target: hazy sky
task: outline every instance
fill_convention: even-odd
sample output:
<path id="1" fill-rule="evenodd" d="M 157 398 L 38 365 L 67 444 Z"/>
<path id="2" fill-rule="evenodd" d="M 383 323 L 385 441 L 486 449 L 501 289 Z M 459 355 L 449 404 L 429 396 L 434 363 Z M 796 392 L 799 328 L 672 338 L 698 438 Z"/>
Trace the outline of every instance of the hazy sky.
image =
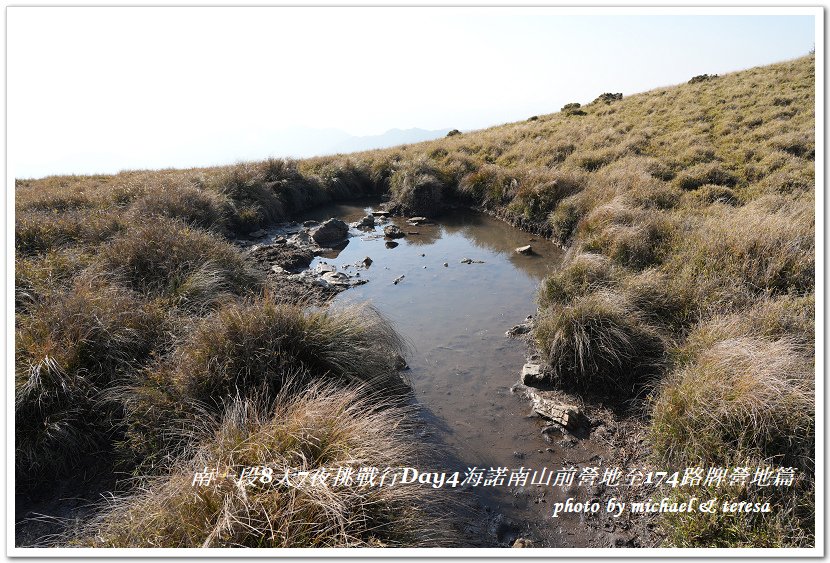
<path id="1" fill-rule="evenodd" d="M 354 135 L 378 134 L 392 128 L 474 129 L 556 111 L 567 101 L 588 102 L 606 90 L 628 94 L 686 81 L 695 74 L 726 72 L 803 56 L 814 46 L 814 16 L 567 15 L 554 9 L 344 8 L 25 8 L 7 8 L 7 72 L 8 164 L 15 177 L 38 177 L 46 174 L 112 172 L 127 168 L 209 165 L 270 156 L 287 137 L 307 141 L 308 128 L 339 129 Z"/>

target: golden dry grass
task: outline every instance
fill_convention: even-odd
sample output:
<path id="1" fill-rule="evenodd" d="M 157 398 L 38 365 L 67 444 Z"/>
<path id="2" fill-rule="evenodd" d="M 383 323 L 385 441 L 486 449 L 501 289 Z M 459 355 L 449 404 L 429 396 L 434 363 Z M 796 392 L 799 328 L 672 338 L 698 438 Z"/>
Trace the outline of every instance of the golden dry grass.
<path id="1" fill-rule="evenodd" d="M 16 181 L 16 323 L 21 336 L 16 343 L 23 383 L 43 365 L 38 394 L 62 397 L 66 381 L 87 382 L 87 367 L 109 363 L 110 353 L 94 353 L 78 364 L 71 345 L 57 353 L 44 353 L 73 323 L 71 287 L 90 277 L 104 280 L 113 303 L 101 304 L 90 296 L 80 319 L 99 309 L 116 318 L 119 309 L 160 311 L 176 341 L 145 339 L 140 332 L 132 333 L 142 352 L 135 365 L 166 364 L 194 344 L 189 329 L 207 315 L 227 315 L 228 326 L 245 296 L 237 261 L 221 237 L 246 232 L 328 201 L 386 192 L 403 211 L 433 210 L 449 200 L 481 207 L 522 228 L 554 238 L 571 248 L 560 271 L 551 275 L 540 287 L 540 324 L 535 336 L 559 382 L 596 394 L 640 395 L 644 385 L 654 389 L 654 441 L 668 459 L 693 461 L 706 449 L 712 463 L 729 463 L 732 457 L 770 455 L 796 460 L 807 481 L 792 506 L 810 506 L 812 493 L 809 442 L 778 439 L 808 427 L 816 409 L 804 399 L 814 361 L 815 229 L 815 60 L 812 56 L 613 100 L 602 99 L 560 112 L 429 142 L 357 154 L 292 161 L 273 160 L 207 169 L 124 172 L 113 176 L 56 177 Z M 774 529 L 757 522 L 741 537 L 721 519 L 670 537 L 678 545 L 745 545 L 753 536 L 765 545 L 802 545 L 812 537 L 810 518 L 787 511 Z M 710 423 L 738 427 L 732 435 L 710 433 L 720 446 L 696 444 L 685 425 L 698 420 L 704 401 L 676 390 L 694 387 L 711 372 L 719 376 L 706 384 L 720 418 Z M 156 229 L 157 241 L 166 233 L 201 241 L 202 252 L 182 247 L 175 260 L 152 259 L 152 249 L 142 245 L 143 229 Z M 38 423 L 64 420 L 64 431 L 84 437 L 67 400 L 54 400 L 57 419 L 45 409 L 31 411 Z M 28 448 L 27 435 L 18 434 L 16 448 Z M 758 411 L 747 407 L 762 399 L 769 404 Z M 43 330 L 44 318 L 57 328 Z M 682 402 L 684 417 L 673 414 Z M 781 408 L 797 411 L 785 418 Z"/>

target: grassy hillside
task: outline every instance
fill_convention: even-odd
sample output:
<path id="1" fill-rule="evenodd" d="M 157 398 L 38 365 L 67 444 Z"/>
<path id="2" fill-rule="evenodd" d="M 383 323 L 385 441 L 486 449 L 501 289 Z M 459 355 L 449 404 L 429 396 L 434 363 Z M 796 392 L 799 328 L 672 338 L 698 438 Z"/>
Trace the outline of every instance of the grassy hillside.
<path id="1" fill-rule="evenodd" d="M 528 230 L 552 237 L 569 249 L 563 267 L 541 284 L 535 342 L 549 364 L 550 379 L 561 387 L 648 417 L 656 465 L 677 467 L 782 464 L 797 467 L 801 475 L 794 488 L 756 493 L 783 506 L 774 518 L 731 516 L 677 518 L 666 526 L 670 546 L 805 546 L 813 541 L 815 213 L 815 58 L 809 57 L 617 99 L 612 96 L 515 123 L 420 144 L 337 157 L 255 163 L 220 168 L 123 173 L 113 176 L 54 177 L 16 182 L 16 464 L 19 483 L 80 463 L 83 454 L 103 450 L 135 472 L 175 475 L 172 459 L 199 451 L 193 441 L 170 431 L 208 408 L 221 429 L 227 388 L 243 385 L 272 408 L 288 374 L 355 383 L 348 358 L 318 362 L 318 349 L 364 355 L 383 321 L 370 314 L 310 313 L 279 298 L 282 289 L 258 277 L 225 239 L 329 201 L 384 194 L 401 213 L 437 215 L 450 200 L 476 206 Z M 376 346 L 370 386 L 389 380 L 399 342 L 387 338 Z M 283 345 L 273 334 L 295 335 L 301 326 L 315 326 L 314 336 Z M 262 352 L 287 360 L 261 378 Z M 223 369 L 203 381 L 193 374 L 217 364 Z M 255 345 L 254 349 L 220 345 L 225 338 Z M 350 325 L 338 341 L 327 326 Z"/>

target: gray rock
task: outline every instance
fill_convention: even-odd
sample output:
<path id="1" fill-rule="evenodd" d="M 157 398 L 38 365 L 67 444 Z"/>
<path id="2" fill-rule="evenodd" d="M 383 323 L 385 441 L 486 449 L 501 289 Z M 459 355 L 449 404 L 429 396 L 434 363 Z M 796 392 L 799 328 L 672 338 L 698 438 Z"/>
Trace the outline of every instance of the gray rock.
<path id="1" fill-rule="evenodd" d="M 365 268 L 369 268 L 373 262 L 371 258 L 367 256 L 360 263 L 361 266 Z"/>
<path id="2" fill-rule="evenodd" d="M 401 275 L 393 281 L 393 284 L 397 285 L 398 284 L 404 280 L 405 276 L 406 275 Z"/>
<path id="3" fill-rule="evenodd" d="M 518 324 L 506 331 L 506 336 L 510 337 L 514 337 L 525 334 L 529 333 L 532 329 L 532 325 L 529 323 L 524 323 L 522 324 Z"/>
<path id="4" fill-rule="evenodd" d="M 308 220 L 304 222 L 301 224 L 305 227 L 313 227 L 318 225 L 320 223 L 317 221 L 312 220 Z"/>
<path id="5" fill-rule="evenodd" d="M 484 262 L 485 261 L 470 259 L 472 258 L 464 258 L 459 262 L 462 264 L 483 264 Z"/>
<path id="6" fill-rule="evenodd" d="M 262 229 L 258 229 L 258 230 L 252 232 L 247 235 L 251 238 L 261 238 L 267 235 L 266 231 Z"/>
<path id="7" fill-rule="evenodd" d="M 444 267 L 448 267 L 448 263 L 446 262 L 444 262 L 443 265 Z"/>
<path id="8" fill-rule="evenodd" d="M 534 542 L 527 538 L 519 537 L 512 543 L 512 548 L 532 548 Z"/>
<path id="9" fill-rule="evenodd" d="M 386 241 L 385 244 L 386 248 L 394 248 L 398 246 L 400 244 L 394 241 Z"/>
<path id="10" fill-rule="evenodd" d="M 323 274 L 337 271 L 337 266 L 325 263 L 321 263 L 316 266 L 315 271 L 320 274 Z"/>
<path id="11" fill-rule="evenodd" d="M 287 239 L 287 244 L 303 248 L 310 246 L 316 246 L 316 244 L 309 233 L 310 232 L 304 231 L 300 231 Z"/>
<path id="12" fill-rule="evenodd" d="M 403 370 L 410 369 L 404 357 L 399 354 L 395 354 L 395 368 L 398 370 Z"/>
<path id="13" fill-rule="evenodd" d="M 415 226 L 418 226 L 429 222 L 429 221 L 426 217 L 418 216 L 417 217 L 413 217 L 407 220 L 408 223 Z"/>
<path id="14" fill-rule="evenodd" d="M 350 285 L 350 281 L 349 276 L 341 272 L 328 271 L 322 275 L 322 279 L 332 285 Z"/>
<path id="15" fill-rule="evenodd" d="M 352 223 L 351 222 L 351 226 L 357 228 L 373 228 L 375 225 L 375 220 L 374 215 L 370 214 L 360 219 L 362 220 Z"/>
<path id="16" fill-rule="evenodd" d="M 533 249 L 531 245 L 525 245 L 527 246 L 522 246 L 515 249 L 515 252 L 519 254 L 526 255 L 532 255 L 533 253 Z"/>
<path id="17" fill-rule="evenodd" d="M 372 212 L 372 215 L 378 217 L 388 217 L 390 214 L 390 212 L 385 210 L 376 210 Z"/>
<path id="18" fill-rule="evenodd" d="M 529 386 L 537 385 L 543 381 L 545 377 L 544 371 L 541 365 L 536 363 L 526 363 L 523 367 L 521 373 L 521 381 L 524 385 Z"/>
<path id="19" fill-rule="evenodd" d="M 311 236 L 316 243 L 323 245 L 339 242 L 346 238 L 348 234 L 349 226 L 344 222 L 338 219 L 333 218 L 326 221 L 312 231 Z"/>
<path id="20" fill-rule="evenodd" d="M 389 225 L 384 228 L 384 235 L 389 238 L 393 239 L 406 237 L 406 235 L 400 228 L 394 225 Z"/>

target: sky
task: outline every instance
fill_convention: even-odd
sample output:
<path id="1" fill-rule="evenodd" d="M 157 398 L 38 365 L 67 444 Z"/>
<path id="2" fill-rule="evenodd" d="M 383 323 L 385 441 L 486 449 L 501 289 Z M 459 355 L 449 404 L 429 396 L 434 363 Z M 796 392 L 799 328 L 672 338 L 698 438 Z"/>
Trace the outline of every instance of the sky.
<path id="1" fill-rule="evenodd" d="M 728 72 L 805 56 L 816 45 L 813 15 L 603 15 L 601 10 L 573 16 L 573 10 L 497 8 L 60 8 L 11 7 L 7 9 L 7 164 L 14 178 L 29 178 L 61 173 L 113 173 L 124 169 L 203 166 L 276 156 L 305 156 L 325 150 L 314 141 L 332 129 L 359 136 L 380 134 L 392 128 L 457 129 L 467 131 L 557 111 L 567 102 L 589 102 L 604 91 L 631 94 L 686 81 L 696 74 Z"/>

